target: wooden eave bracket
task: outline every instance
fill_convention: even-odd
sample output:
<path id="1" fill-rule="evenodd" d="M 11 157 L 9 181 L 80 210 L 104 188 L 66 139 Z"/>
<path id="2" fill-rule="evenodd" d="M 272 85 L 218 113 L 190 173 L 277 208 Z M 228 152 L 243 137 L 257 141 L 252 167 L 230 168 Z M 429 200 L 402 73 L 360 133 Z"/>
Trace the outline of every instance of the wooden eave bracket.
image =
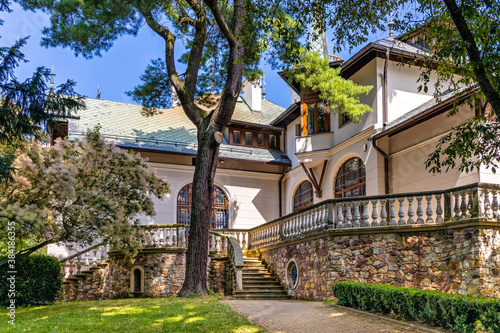
<path id="1" fill-rule="evenodd" d="M 320 199 L 322 198 L 322 188 L 326 171 L 327 163 L 328 165 L 328 160 L 324 160 L 323 164 L 319 183 L 317 182 L 316 177 L 312 168 L 307 169 L 307 168 L 304 163 L 300 163 L 309 180 L 313 185 L 315 192 L 316 196 Z"/>

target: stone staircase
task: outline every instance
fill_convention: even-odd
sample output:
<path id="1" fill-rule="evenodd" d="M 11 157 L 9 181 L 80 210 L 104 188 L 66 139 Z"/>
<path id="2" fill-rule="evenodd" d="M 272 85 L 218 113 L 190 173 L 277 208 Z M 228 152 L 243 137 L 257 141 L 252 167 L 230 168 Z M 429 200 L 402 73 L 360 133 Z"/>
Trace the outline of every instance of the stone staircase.
<path id="1" fill-rule="evenodd" d="M 248 257 L 244 257 L 244 267 L 242 273 L 242 290 L 236 290 L 234 297 L 235 299 L 260 300 L 273 300 L 290 299 L 290 297 L 279 282 L 274 278 L 272 276 L 263 263 L 256 257 L 246 256 Z"/>

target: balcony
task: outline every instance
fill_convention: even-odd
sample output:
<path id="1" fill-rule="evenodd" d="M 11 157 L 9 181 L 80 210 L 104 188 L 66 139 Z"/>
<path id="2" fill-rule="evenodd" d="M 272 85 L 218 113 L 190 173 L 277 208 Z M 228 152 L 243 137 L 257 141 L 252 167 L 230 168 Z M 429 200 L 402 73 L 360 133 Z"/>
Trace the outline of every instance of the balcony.
<path id="1" fill-rule="evenodd" d="M 324 133 L 320 133 L 304 136 L 296 137 L 295 148 L 295 152 L 296 154 L 328 149 L 332 148 L 334 145 L 334 132 L 326 132 Z"/>

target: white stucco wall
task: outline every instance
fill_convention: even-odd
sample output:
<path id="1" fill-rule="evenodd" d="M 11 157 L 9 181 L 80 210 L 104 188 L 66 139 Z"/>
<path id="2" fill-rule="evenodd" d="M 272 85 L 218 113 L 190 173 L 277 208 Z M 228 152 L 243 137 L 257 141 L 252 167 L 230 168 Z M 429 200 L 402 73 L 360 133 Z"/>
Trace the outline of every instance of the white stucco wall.
<path id="1" fill-rule="evenodd" d="M 279 216 L 278 184 L 280 175 L 263 173 L 218 169 L 215 178 L 215 184 L 227 194 L 229 201 L 229 228 L 246 229 L 262 224 Z M 156 216 L 152 218 L 144 217 L 142 221 L 146 224 L 154 223 L 158 224 L 177 223 L 177 196 L 182 187 L 192 182 L 194 167 L 181 165 L 150 163 L 157 175 L 164 178 L 170 183 L 171 191 L 162 201 L 156 200 L 155 204 Z"/>

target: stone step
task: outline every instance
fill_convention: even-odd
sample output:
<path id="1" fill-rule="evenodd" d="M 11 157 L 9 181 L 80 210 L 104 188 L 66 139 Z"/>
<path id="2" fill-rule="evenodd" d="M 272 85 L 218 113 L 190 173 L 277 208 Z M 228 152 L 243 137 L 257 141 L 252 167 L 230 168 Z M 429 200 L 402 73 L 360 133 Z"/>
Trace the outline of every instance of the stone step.
<path id="1" fill-rule="evenodd" d="M 248 278 L 272 278 L 271 274 L 270 273 L 266 273 L 248 272 L 243 272 L 242 275 L 243 278 L 247 277 Z"/>
<path id="2" fill-rule="evenodd" d="M 276 290 L 281 291 L 283 291 L 283 287 L 281 285 L 277 284 L 276 285 L 250 284 L 247 285 L 243 284 L 243 290 L 253 290 L 268 291 L 268 290 L 272 291 Z"/>
<path id="3" fill-rule="evenodd" d="M 290 296 L 286 294 L 282 295 L 254 295 L 238 294 L 240 295 L 236 295 L 232 296 L 236 299 L 253 300 L 289 300 Z"/>
<path id="4" fill-rule="evenodd" d="M 266 269 L 262 267 L 261 268 L 253 267 L 251 268 L 243 268 L 242 271 L 244 273 L 268 273 L 270 272 Z"/>
<path id="5" fill-rule="evenodd" d="M 272 284 L 281 285 L 275 279 L 271 278 L 261 278 L 263 279 L 255 278 L 243 278 L 243 285 L 248 284 Z"/>
<path id="6" fill-rule="evenodd" d="M 251 267 L 256 266 L 260 266 L 258 267 L 262 266 L 265 267 L 265 265 L 264 265 L 259 261 L 254 261 L 256 262 L 252 261 L 250 262 L 248 261 L 244 261 L 244 265 L 247 266 Z"/>

